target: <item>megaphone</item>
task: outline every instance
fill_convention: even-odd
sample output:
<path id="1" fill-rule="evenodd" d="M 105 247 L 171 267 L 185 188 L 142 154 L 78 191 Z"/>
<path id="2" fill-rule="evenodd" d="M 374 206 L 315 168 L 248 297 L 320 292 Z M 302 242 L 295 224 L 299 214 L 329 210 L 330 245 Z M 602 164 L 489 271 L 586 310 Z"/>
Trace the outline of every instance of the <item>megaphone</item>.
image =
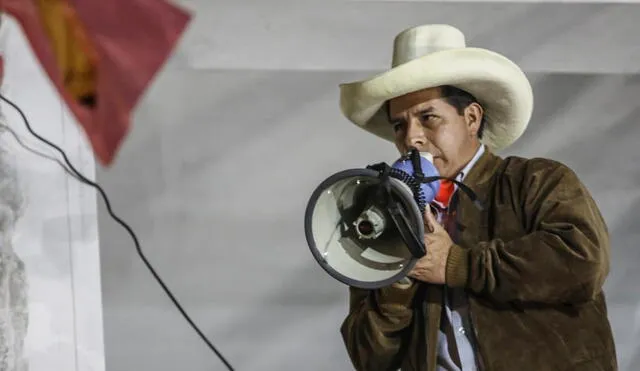
<path id="1" fill-rule="evenodd" d="M 313 256 L 323 269 L 334 278 L 349 286 L 367 289 L 377 289 L 401 280 L 411 271 L 417 261 L 427 253 L 424 243 L 424 213 L 438 193 L 441 177 L 433 163 L 433 155 L 412 149 L 390 166 L 383 163 L 338 172 L 325 179 L 313 192 L 307 204 L 304 221 L 306 240 Z"/>

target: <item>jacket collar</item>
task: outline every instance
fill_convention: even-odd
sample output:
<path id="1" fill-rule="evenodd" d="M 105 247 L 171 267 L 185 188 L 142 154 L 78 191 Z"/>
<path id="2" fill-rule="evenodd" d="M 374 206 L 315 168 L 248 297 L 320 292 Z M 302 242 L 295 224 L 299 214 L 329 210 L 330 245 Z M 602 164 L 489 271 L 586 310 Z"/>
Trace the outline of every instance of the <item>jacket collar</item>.
<path id="1" fill-rule="evenodd" d="M 481 144 L 476 152 L 476 153 L 466 166 L 459 172 L 456 178 L 457 181 L 463 182 L 465 177 L 474 166 L 486 150 L 486 146 L 483 144 Z"/>
<path id="2" fill-rule="evenodd" d="M 471 230 L 472 235 L 478 233 L 487 222 L 486 218 L 487 214 L 489 192 L 496 172 L 504 161 L 503 159 L 493 153 L 487 148 L 465 178 L 464 182 L 476 195 L 478 200 L 484 208 L 484 210 L 478 209 L 468 196 L 462 192 L 458 192 L 458 197 L 456 209 L 457 214 L 456 223 L 462 233 L 461 238 L 465 239 L 465 231 Z"/>
<path id="3" fill-rule="evenodd" d="M 482 202 L 486 201 L 488 190 L 492 179 L 498 167 L 502 164 L 504 160 L 498 156 L 494 154 L 487 148 L 467 174 L 463 182 L 475 192 L 479 200 Z"/>

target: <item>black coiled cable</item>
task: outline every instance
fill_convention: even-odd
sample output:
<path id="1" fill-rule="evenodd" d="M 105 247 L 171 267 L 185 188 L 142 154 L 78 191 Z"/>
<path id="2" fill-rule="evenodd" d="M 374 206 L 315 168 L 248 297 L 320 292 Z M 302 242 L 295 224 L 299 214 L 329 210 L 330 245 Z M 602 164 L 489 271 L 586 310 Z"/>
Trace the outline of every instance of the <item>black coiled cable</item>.
<path id="1" fill-rule="evenodd" d="M 399 169 L 391 168 L 389 171 L 389 175 L 394 178 L 399 180 L 406 184 L 411 190 L 413 194 L 415 202 L 416 202 L 420 210 L 424 210 L 427 206 L 427 202 L 426 197 L 422 189 L 421 184 L 416 178 Z"/>

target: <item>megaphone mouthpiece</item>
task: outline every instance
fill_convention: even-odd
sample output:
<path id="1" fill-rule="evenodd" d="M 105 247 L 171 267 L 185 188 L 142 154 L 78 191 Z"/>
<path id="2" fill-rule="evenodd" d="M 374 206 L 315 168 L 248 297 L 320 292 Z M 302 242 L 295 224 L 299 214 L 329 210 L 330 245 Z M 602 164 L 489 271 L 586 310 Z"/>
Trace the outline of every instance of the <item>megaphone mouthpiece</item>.
<path id="1" fill-rule="evenodd" d="M 425 152 L 421 153 L 416 149 L 412 149 L 405 155 L 392 164 L 392 168 L 402 171 L 405 175 L 403 181 L 408 184 L 416 183 L 418 186 L 412 189 L 416 195 L 421 198 L 418 202 L 422 211 L 430 203 L 434 200 L 439 191 L 440 185 L 440 175 L 437 169 L 433 163 L 433 156 L 429 153 Z M 431 181 L 423 181 L 428 178 Z"/>

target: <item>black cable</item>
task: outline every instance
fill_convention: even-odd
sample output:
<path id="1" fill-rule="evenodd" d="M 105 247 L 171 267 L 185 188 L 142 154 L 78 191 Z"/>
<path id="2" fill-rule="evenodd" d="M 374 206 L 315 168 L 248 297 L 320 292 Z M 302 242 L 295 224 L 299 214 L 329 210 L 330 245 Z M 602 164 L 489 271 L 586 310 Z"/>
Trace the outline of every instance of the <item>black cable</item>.
<path id="1" fill-rule="evenodd" d="M 14 138 L 19 145 L 28 151 L 40 157 L 42 157 L 54 162 L 55 162 L 64 169 L 64 171 L 76 180 L 81 181 L 76 174 L 71 171 L 63 162 L 56 158 L 52 156 L 43 153 L 32 148 L 25 144 L 17 133 L 11 128 L 7 125 L 0 123 L 0 133 L 2 130 L 6 130 L 11 133 Z"/>
<path id="2" fill-rule="evenodd" d="M 108 212 L 112 218 L 122 226 L 129 233 L 133 240 L 138 254 L 145 265 L 163 289 L 166 294 L 186 320 L 205 343 L 217 356 L 222 361 L 229 371 L 234 371 L 234 369 L 221 353 L 203 333 L 189 316 L 153 268 L 142 251 L 139 243 L 137 237 L 129 225 L 128 225 L 113 213 L 109 200 L 104 190 L 96 183 L 88 179 L 77 170 L 70 162 L 65 152 L 59 147 L 39 135 L 32 129 L 26 116 L 22 110 L 13 102 L 0 93 L 0 99 L 7 103 L 19 113 L 25 124 L 29 132 L 38 139 L 58 151 L 63 157 L 69 169 L 63 166 L 67 172 L 70 170 L 70 174 L 80 181 L 97 189 L 101 194 Z M 63 164 L 58 161 L 61 166 Z M 21 144 L 23 142 L 17 141 Z M 11 130 L 14 135 L 16 134 Z"/>

